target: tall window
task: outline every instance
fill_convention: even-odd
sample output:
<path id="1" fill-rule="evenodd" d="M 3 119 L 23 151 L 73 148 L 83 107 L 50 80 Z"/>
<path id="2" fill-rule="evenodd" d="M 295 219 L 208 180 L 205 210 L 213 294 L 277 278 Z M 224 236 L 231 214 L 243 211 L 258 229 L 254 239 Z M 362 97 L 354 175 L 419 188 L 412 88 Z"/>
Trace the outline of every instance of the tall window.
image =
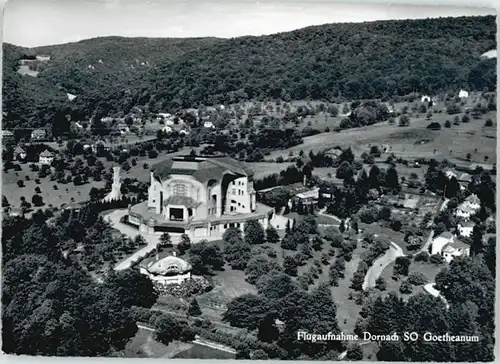
<path id="1" fill-rule="evenodd" d="M 177 196 L 186 196 L 187 190 L 185 185 L 181 184 L 176 184 L 174 187 L 174 195 Z"/>

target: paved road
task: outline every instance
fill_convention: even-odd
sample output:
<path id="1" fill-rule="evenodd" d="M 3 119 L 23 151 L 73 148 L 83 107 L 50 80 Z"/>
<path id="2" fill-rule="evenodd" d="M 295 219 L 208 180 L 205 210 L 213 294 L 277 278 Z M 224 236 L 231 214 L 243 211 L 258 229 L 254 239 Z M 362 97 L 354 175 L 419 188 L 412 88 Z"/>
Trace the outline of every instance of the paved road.
<path id="1" fill-rule="evenodd" d="M 402 248 L 393 242 L 390 242 L 391 244 L 390 248 L 385 252 L 385 254 L 375 260 L 372 266 L 368 270 L 362 287 L 364 291 L 365 289 L 375 287 L 375 283 L 377 279 L 385 268 L 391 263 L 396 260 L 396 258 L 404 255 Z"/>
<path id="2" fill-rule="evenodd" d="M 147 234 L 143 233 L 132 227 L 120 222 L 120 219 L 129 213 L 127 209 L 118 209 L 120 210 L 115 210 L 104 216 L 104 220 L 110 223 L 112 227 L 118 230 L 133 240 L 137 235 L 141 235 L 147 243 L 147 245 L 135 252 L 124 260 L 117 264 L 114 268 L 114 270 L 124 270 L 129 268 L 132 264 L 134 262 L 144 257 L 148 253 L 155 249 L 160 240 L 160 235 Z M 172 242 L 175 237 L 172 235 Z"/>
<path id="3" fill-rule="evenodd" d="M 329 214 L 326 213 L 326 207 L 317 212 L 319 213 L 318 214 L 326 217 L 331 218 L 337 221 L 338 221 L 339 225 L 342 221 L 339 218 L 333 215 Z"/>

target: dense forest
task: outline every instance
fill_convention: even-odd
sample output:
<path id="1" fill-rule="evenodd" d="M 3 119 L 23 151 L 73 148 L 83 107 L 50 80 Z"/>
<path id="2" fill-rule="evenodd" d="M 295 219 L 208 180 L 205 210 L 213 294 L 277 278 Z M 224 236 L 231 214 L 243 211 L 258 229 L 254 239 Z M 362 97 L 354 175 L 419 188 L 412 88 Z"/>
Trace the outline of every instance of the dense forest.
<path id="1" fill-rule="evenodd" d="M 127 113 L 135 106 L 145 106 L 149 111 L 156 112 L 206 104 L 228 103 L 251 99 L 320 99 L 332 101 L 359 99 L 387 98 L 412 92 L 434 93 L 460 89 L 494 89 L 496 82 L 496 59 L 481 59 L 481 54 L 496 47 L 496 29 L 494 16 L 386 21 L 349 24 L 334 24 L 310 27 L 290 32 L 258 37 L 251 36 L 228 39 L 203 38 L 191 39 L 158 39 L 113 37 L 92 39 L 75 43 L 30 49 L 4 44 L 4 96 L 7 125 L 12 126 L 20 120 L 36 126 L 47 124 L 58 110 L 85 118 L 94 114 L 105 115 L 121 112 Z M 22 76 L 15 72 L 18 60 L 33 53 L 51 55 L 51 60 L 37 77 Z M 67 101 L 66 92 L 78 95 L 72 102 Z"/>

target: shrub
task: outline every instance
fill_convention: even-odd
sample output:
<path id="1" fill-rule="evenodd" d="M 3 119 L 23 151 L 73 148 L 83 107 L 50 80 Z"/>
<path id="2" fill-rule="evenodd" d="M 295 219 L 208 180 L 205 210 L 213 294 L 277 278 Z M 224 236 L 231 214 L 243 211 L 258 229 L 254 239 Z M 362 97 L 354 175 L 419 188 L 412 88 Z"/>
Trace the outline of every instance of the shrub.
<path id="1" fill-rule="evenodd" d="M 485 123 L 484 125 L 485 127 L 489 127 L 493 126 L 493 122 L 491 118 L 488 118 Z"/>
<path id="2" fill-rule="evenodd" d="M 421 252 L 416 255 L 415 256 L 415 261 L 418 262 L 428 262 L 429 260 L 429 253 L 425 252 Z"/>
<path id="3" fill-rule="evenodd" d="M 408 277 L 407 282 L 415 286 L 423 285 L 427 283 L 428 283 L 428 281 L 426 277 L 423 273 L 419 272 L 412 272 Z"/>
<path id="4" fill-rule="evenodd" d="M 411 294 L 413 290 L 412 285 L 407 281 L 409 280 L 404 280 L 406 281 L 403 281 L 399 289 L 400 293 L 405 294 Z"/>
<path id="5" fill-rule="evenodd" d="M 441 126 L 440 123 L 436 122 L 434 122 L 430 123 L 427 127 L 427 129 L 434 130 L 441 130 Z"/>
<path id="6" fill-rule="evenodd" d="M 441 264 L 444 260 L 444 258 L 439 254 L 434 254 L 430 256 L 430 262 L 437 265 Z"/>

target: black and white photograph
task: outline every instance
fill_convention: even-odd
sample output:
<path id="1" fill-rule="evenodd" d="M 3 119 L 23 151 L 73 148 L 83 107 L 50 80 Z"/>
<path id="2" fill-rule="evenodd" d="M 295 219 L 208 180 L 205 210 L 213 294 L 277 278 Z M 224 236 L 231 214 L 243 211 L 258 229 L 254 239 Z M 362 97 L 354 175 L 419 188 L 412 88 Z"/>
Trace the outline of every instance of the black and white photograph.
<path id="1" fill-rule="evenodd" d="M 321 0 L 13 0 L 6 3 L 3 15 L 1 126 L 2 159 L 1 296 L 1 353 L 10 356 L 276 360 L 432 362 L 494 362 L 495 333 L 497 100 L 497 28 L 494 8 L 336 2 Z"/>

